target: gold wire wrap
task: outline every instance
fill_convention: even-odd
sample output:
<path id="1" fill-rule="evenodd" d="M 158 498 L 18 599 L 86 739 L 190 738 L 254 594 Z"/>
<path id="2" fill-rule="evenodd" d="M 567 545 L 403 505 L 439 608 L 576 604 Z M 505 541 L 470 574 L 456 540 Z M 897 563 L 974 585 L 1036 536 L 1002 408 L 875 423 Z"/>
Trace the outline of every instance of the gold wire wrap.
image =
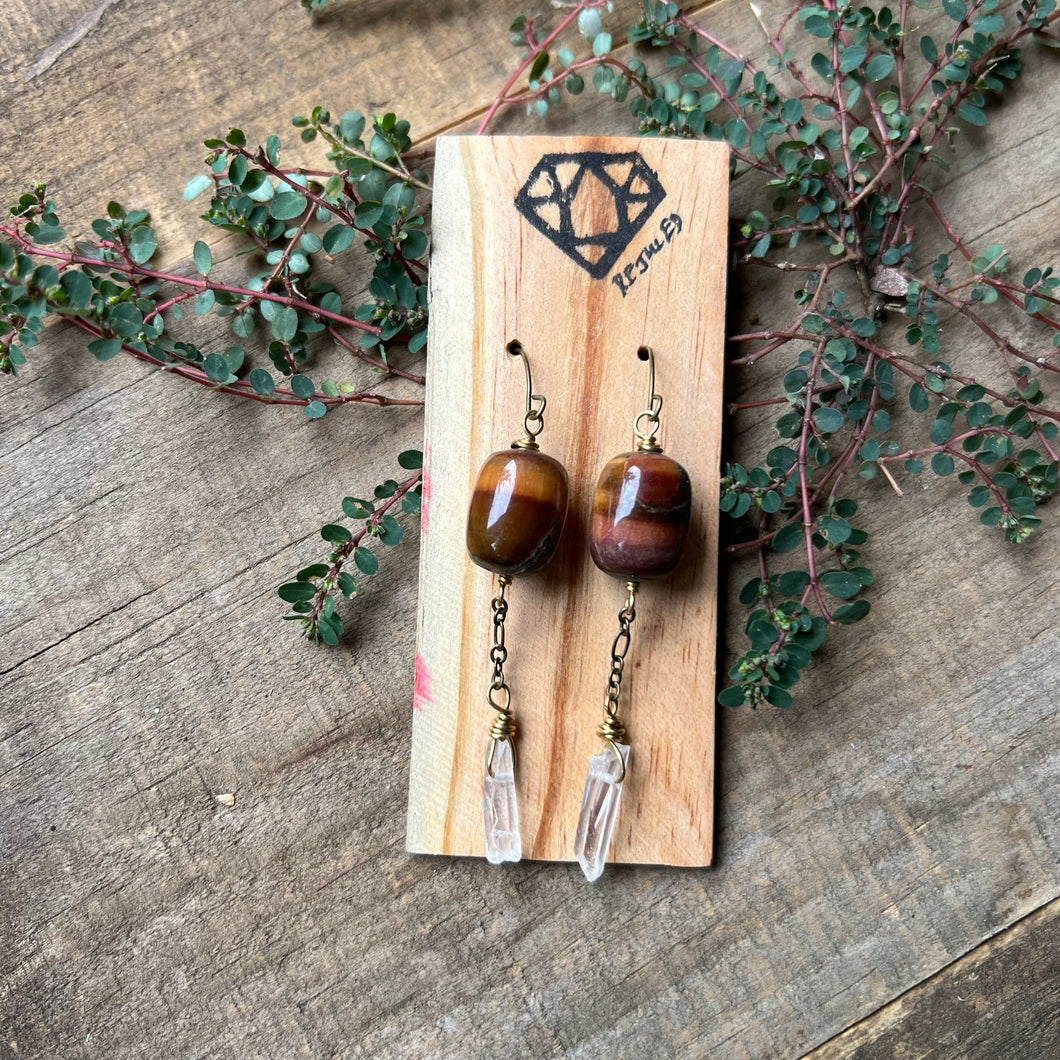
<path id="1" fill-rule="evenodd" d="M 640 360 L 649 362 L 649 393 L 647 407 L 636 415 L 633 426 L 634 435 L 637 439 L 636 451 L 641 452 L 651 452 L 658 453 L 663 451 L 656 439 L 663 400 L 661 396 L 655 392 L 655 373 L 654 352 L 651 346 L 640 346 L 637 351 L 637 355 Z M 642 420 L 646 420 L 648 430 L 642 430 L 640 426 Z"/>
<path id="2" fill-rule="evenodd" d="M 616 745 L 625 742 L 626 728 L 617 715 L 617 711 L 625 660 L 631 641 L 631 626 L 636 616 L 635 603 L 639 585 L 636 581 L 630 581 L 626 583 L 627 598 L 624 606 L 619 613 L 619 630 L 613 642 L 611 654 L 611 668 L 605 693 L 605 717 L 598 730 L 598 734 L 608 745 L 619 761 L 621 772 L 616 783 L 623 783 L 626 771 L 625 763 Z"/>
<path id="3" fill-rule="evenodd" d="M 510 706 L 511 694 L 504 677 L 503 666 L 508 654 L 505 644 L 505 621 L 509 607 L 506 597 L 506 591 L 512 580 L 507 576 L 501 575 L 498 580 L 499 587 L 497 594 L 491 601 L 492 620 L 492 642 L 489 656 L 493 666 L 492 678 L 486 693 L 487 702 L 497 712 L 490 728 L 490 749 L 486 767 L 489 777 L 494 778 L 493 762 L 498 742 L 508 742 L 512 750 L 513 770 L 516 765 L 516 754 L 514 740 L 516 726 Z"/>
<path id="4" fill-rule="evenodd" d="M 607 716 L 602 724 L 598 727 L 598 735 L 613 747 L 614 743 L 624 743 L 627 734 L 627 730 L 621 720 L 616 717 Z"/>
<path id="5" fill-rule="evenodd" d="M 512 340 L 507 345 L 507 351 L 522 360 L 526 379 L 526 410 L 523 423 L 525 433 L 523 438 L 512 443 L 512 448 L 538 450 L 539 446 L 535 438 L 543 429 L 543 413 L 547 403 L 545 397 L 540 394 L 534 394 L 529 360 L 519 340 Z"/>

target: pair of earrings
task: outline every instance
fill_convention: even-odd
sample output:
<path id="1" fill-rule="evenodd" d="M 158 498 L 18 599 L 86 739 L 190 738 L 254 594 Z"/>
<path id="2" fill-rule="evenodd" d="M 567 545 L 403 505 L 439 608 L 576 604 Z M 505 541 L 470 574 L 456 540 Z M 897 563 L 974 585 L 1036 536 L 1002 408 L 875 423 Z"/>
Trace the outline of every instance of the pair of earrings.
<path id="1" fill-rule="evenodd" d="M 595 488 L 589 531 L 591 557 L 599 569 L 625 583 L 626 601 L 618 615 L 619 629 L 611 648 L 611 667 L 604 698 L 604 718 L 598 732 L 606 747 L 590 760 L 575 842 L 575 855 L 590 882 L 602 874 L 616 824 L 630 750 L 618 708 L 624 664 L 629 647 L 640 580 L 668 575 L 678 564 L 688 532 L 692 492 L 686 470 L 663 452 L 656 439 L 663 398 L 655 392 L 654 354 L 650 347 L 641 347 L 636 354 L 649 365 L 649 401 L 634 419 L 635 448 L 608 461 Z M 541 452 L 536 439 L 542 430 L 546 398 L 533 392 L 529 361 L 520 343 L 512 341 L 507 352 L 523 360 L 527 393 L 523 438 L 486 458 L 474 485 L 467 523 L 467 550 L 473 562 L 498 576 L 498 590 L 492 601 L 492 642 L 489 655 L 493 668 L 486 699 L 495 712 L 487 746 L 483 790 L 483 811 L 487 859 L 494 864 L 522 859 L 515 777 L 515 726 L 510 689 L 504 678 L 507 591 L 514 578 L 543 568 L 552 560 L 560 540 L 568 509 L 568 481 L 563 464 Z"/>

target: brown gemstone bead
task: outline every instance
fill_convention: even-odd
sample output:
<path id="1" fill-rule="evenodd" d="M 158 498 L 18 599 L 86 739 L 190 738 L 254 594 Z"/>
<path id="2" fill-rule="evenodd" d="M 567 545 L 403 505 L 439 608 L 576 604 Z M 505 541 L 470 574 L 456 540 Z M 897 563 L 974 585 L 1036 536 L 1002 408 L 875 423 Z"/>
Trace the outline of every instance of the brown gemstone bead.
<path id="1" fill-rule="evenodd" d="M 691 484 L 685 468 L 663 453 L 634 452 L 617 455 L 604 467 L 595 490 L 590 521 L 590 552 L 596 565 L 605 572 L 629 580 L 659 577 L 669 573 L 678 565 L 688 532 L 691 506 Z"/>
<path id="2" fill-rule="evenodd" d="M 514 448 L 489 455 L 476 479 L 469 510 L 466 539 L 468 553 L 476 564 L 497 574 L 513 576 L 539 569 L 549 562 L 558 546 L 568 507 L 567 472 L 558 461 L 538 451 Z"/>

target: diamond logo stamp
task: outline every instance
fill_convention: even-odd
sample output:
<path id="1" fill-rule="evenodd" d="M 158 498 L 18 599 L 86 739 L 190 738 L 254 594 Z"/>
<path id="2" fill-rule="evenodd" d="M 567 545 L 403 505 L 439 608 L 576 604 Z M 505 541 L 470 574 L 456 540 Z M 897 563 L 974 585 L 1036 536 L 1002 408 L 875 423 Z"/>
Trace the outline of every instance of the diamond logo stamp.
<path id="1" fill-rule="evenodd" d="M 538 162 L 515 198 L 515 206 L 528 222 L 594 278 L 604 278 L 667 194 L 656 175 L 637 151 L 621 153 L 591 152 L 545 154 Z"/>

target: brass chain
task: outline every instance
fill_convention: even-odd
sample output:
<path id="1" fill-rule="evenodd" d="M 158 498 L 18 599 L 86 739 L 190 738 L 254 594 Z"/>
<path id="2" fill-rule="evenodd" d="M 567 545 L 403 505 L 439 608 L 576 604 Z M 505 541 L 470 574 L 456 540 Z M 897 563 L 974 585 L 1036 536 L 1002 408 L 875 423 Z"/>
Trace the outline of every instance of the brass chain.
<path id="1" fill-rule="evenodd" d="M 492 677 L 486 696 L 489 705 L 497 712 L 490 729 L 491 744 L 487 765 L 488 776 L 493 777 L 493 760 L 498 742 L 508 742 L 512 749 L 513 765 L 515 761 L 514 737 L 516 728 L 510 707 L 511 693 L 504 676 L 503 668 L 508 656 L 505 640 L 505 622 L 509 607 L 506 597 L 506 591 L 511 582 L 511 578 L 500 576 L 498 594 L 491 600 L 492 622 L 492 641 L 489 657 L 493 665 Z"/>
<path id="2" fill-rule="evenodd" d="M 621 783 L 625 775 L 625 763 L 616 745 L 625 742 L 626 730 L 617 713 L 625 661 L 631 643 L 631 626 L 636 616 L 635 601 L 639 585 L 631 580 L 626 584 L 627 596 L 626 603 L 618 615 L 619 630 L 614 639 L 611 652 L 611 668 L 605 693 L 605 718 L 598 731 L 601 736 L 619 759 L 623 769 L 617 783 Z"/>
<path id="3" fill-rule="evenodd" d="M 493 672 L 490 687 L 491 692 L 508 691 L 503 672 L 503 667 L 508 655 L 505 643 L 505 622 L 509 606 L 504 594 L 509 582 L 502 577 L 498 594 L 491 601 L 492 619 L 492 644 L 489 655 L 490 659 L 493 664 Z"/>

